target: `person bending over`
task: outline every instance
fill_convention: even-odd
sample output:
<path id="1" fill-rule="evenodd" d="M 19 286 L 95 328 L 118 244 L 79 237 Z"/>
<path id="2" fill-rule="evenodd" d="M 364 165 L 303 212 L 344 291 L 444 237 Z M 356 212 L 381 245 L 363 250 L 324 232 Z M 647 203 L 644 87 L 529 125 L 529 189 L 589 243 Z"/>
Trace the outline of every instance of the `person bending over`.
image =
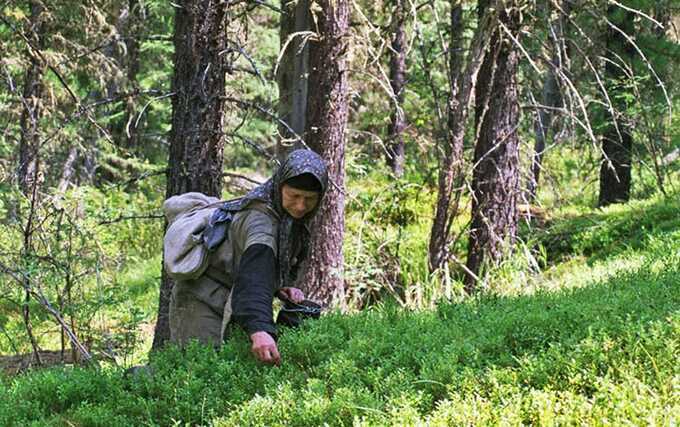
<path id="1" fill-rule="evenodd" d="M 238 325 L 246 331 L 252 343 L 252 352 L 257 359 L 265 363 L 279 364 L 281 359 L 276 343 L 277 332 L 273 317 L 272 305 L 274 296 L 297 304 L 306 298 L 301 290 L 291 286 L 307 253 L 309 238 L 307 223 L 315 214 L 325 193 L 328 179 L 326 165 L 317 154 L 309 150 L 294 150 L 270 179 L 241 198 L 220 203 L 210 218 L 202 234 L 202 242 L 208 254 L 206 270 L 197 278 L 177 280 L 172 292 L 169 313 L 171 341 L 184 347 L 191 339 L 217 346 L 223 342 L 226 327 L 230 323 Z"/>

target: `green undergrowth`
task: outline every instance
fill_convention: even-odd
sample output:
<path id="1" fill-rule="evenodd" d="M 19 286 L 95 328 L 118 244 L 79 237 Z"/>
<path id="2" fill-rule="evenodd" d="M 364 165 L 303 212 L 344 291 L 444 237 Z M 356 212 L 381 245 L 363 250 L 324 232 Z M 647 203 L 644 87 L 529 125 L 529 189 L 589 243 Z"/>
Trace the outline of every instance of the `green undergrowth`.
<path id="1" fill-rule="evenodd" d="M 648 242 L 671 231 L 680 229 L 680 199 L 676 193 L 668 197 L 659 195 L 649 199 L 632 201 L 624 205 L 613 205 L 606 208 L 586 211 L 566 212 L 556 221 L 538 234 L 538 239 L 544 247 L 549 261 L 561 261 L 574 256 L 588 256 L 591 261 L 605 259 L 619 254 L 629 249 L 639 249 L 645 247 Z"/>
<path id="2" fill-rule="evenodd" d="M 275 369 L 259 365 L 250 357 L 245 337 L 239 334 L 218 352 L 196 345 L 183 352 L 172 348 L 156 355 L 149 361 L 153 375 L 125 376 L 121 368 L 54 368 L 3 379 L 0 388 L 0 425 L 208 425 L 231 426 L 254 425 L 486 425 L 491 424 L 588 425 L 674 425 L 680 417 L 680 285 L 680 229 L 663 223 L 666 208 L 652 201 L 640 211 L 659 216 L 652 222 L 660 231 L 615 256 L 611 250 L 589 265 L 587 259 L 565 268 L 584 271 L 578 287 L 566 282 L 563 286 L 516 296 L 483 295 L 456 303 L 441 303 L 435 310 L 409 311 L 385 303 L 354 315 L 330 314 L 297 330 L 284 330 L 280 339 L 283 365 Z M 613 231 L 627 214 L 612 208 L 601 214 L 610 216 Z M 593 257 L 610 246 L 591 244 Z M 611 266 L 610 274 L 594 274 L 607 266 Z M 622 262 L 622 258 L 634 258 L 634 262 Z"/>

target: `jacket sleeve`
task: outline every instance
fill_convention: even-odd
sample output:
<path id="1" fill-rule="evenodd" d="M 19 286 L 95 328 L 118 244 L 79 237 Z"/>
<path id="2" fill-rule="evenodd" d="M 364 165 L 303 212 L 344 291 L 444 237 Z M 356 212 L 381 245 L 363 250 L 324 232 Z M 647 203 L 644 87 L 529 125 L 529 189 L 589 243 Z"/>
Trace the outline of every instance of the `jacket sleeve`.
<path id="1" fill-rule="evenodd" d="M 243 328 L 249 335 L 255 332 L 264 331 L 276 338 L 276 328 L 274 324 L 272 304 L 275 290 L 276 276 L 276 260 L 273 249 L 266 244 L 256 243 L 248 246 L 241 258 L 234 286 L 232 290 L 232 320 Z"/>

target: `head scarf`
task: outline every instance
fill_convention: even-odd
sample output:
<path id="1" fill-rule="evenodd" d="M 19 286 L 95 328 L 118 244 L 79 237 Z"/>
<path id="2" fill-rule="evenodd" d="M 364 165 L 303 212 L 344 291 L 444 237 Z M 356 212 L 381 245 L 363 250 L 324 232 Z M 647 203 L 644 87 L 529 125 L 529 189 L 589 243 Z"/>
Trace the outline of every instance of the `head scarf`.
<path id="1" fill-rule="evenodd" d="M 218 208 L 211 218 L 210 222 L 204 233 L 204 244 L 209 251 L 215 250 L 228 236 L 228 229 L 234 214 L 249 207 L 255 201 L 263 202 L 277 214 L 279 219 L 277 242 L 278 250 L 279 276 L 279 287 L 289 286 L 293 265 L 298 265 L 306 255 L 309 238 L 309 233 L 306 222 L 317 212 L 327 188 L 328 180 L 327 169 L 325 163 L 321 157 L 313 151 L 301 149 L 292 151 L 281 166 L 268 181 L 252 190 L 243 197 L 228 201 Z M 313 175 L 319 182 L 321 186 L 321 193 L 316 207 L 302 219 L 297 220 L 288 214 L 282 206 L 281 188 L 286 181 L 290 179 L 306 173 Z M 299 253 L 301 255 L 295 260 L 291 259 Z"/>

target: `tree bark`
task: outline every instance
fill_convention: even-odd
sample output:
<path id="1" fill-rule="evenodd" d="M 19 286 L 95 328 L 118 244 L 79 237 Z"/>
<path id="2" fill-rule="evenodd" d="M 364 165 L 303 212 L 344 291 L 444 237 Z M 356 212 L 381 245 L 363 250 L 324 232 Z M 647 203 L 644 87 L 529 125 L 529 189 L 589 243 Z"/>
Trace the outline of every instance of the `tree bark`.
<path id="1" fill-rule="evenodd" d="M 310 45 L 310 68 L 309 91 L 316 95 L 308 99 L 306 140 L 309 146 L 323 157 L 328 167 L 330 181 L 328 190 L 312 225 L 312 238 L 310 244 L 310 255 L 302 282 L 311 296 L 326 304 L 335 298 L 342 298 L 344 294 L 343 261 L 342 245 L 344 230 L 344 133 L 348 117 L 348 69 L 346 56 L 348 47 L 349 6 L 347 0 L 317 0 L 319 13 L 316 17 L 318 32 L 317 38 Z"/>
<path id="2" fill-rule="evenodd" d="M 292 35 L 294 34 L 311 30 L 310 0 L 293 1 L 289 0 L 282 0 L 282 10 L 280 28 L 280 47 L 285 49 L 278 68 L 277 81 L 279 92 L 279 117 L 299 136 L 304 134 L 306 125 L 308 94 L 309 50 L 308 35 Z M 301 141 L 284 126 L 279 124 L 279 133 L 281 137 L 277 145 L 277 156 L 281 162 L 292 149 L 302 148 Z"/>
<path id="3" fill-rule="evenodd" d="M 395 0 L 395 11 L 393 15 L 393 35 L 390 53 L 390 83 L 394 97 L 393 101 L 394 105 L 391 114 L 388 130 L 387 153 L 387 163 L 396 178 L 404 176 L 405 148 L 403 134 L 407 126 L 407 122 L 403 108 L 404 102 L 404 92 L 406 81 L 406 41 L 405 24 L 406 16 L 404 5 L 404 0 Z"/>
<path id="4" fill-rule="evenodd" d="M 535 140 L 530 179 L 528 185 L 529 200 L 535 200 L 539 183 L 543 157 L 546 146 L 546 140 L 551 129 L 554 115 L 554 108 L 562 107 L 562 100 L 557 70 L 561 69 L 565 61 L 566 54 L 564 34 L 571 7 L 570 0 L 564 0 L 561 5 L 562 10 L 557 12 L 559 16 L 550 24 L 550 39 L 553 51 L 542 89 L 541 107 L 539 107 L 537 116 L 534 125 Z"/>
<path id="5" fill-rule="evenodd" d="M 490 51 L 485 59 L 477 81 L 476 116 L 479 127 L 479 135 L 475 148 L 472 187 L 472 217 L 469 241 L 465 287 L 468 292 L 474 292 L 481 268 L 487 263 L 497 265 L 515 241 L 518 215 L 516 207 L 519 194 L 519 143 L 518 134 L 519 116 L 518 91 L 516 79 L 519 55 L 517 47 L 501 28 L 502 23 L 517 40 L 520 27 L 520 14 L 516 1 L 499 2 L 495 3 L 498 11 L 498 23 L 493 30 L 490 39 Z"/>
<path id="6" fill-rule="evenodd" d="M 635 50 L 620 31 L 630 35 L 634 30 L 633 22 L 634 16 L 632 12 L 620 10 L 617 6 L 610 5 L 607 14 L 610 22 L 619 28 L 619 31 L 609 26 L 607 30 L 605 77 L 605 84 L 612 104 L 611 119 L 604 128 L 602 139 L 602 149 L 603 153 L 600 170 L 600 188 L 598 206 L 604 206 L 614 203 L 625 202 L 629 200 L 632 179 L 631 172 L 633 137 L 630 123 L 626 116 L 628 107 L 625 97 L 621 96 L 625 91 L 627 76 L 625 70 L 631 63 Z"/>
<path id="7" fill-rule="evenodd" d="M 464 139 L 471 103 L 474 98 L 475 84 L 485 53 L 485 44 L 490 16 L 481 19 L 470 46 L 468 57 L 464 69 L 462 38 L 464 27 L 462 20 L 462 6 L 457 0 L 452 1 L 450 18 L 451 32 L 449 59 L 449 93 L 447 119 L 447 139 L 440 149 L 437 203 L 429 243 L 428 258 L 430 271 L 433 272 L 441 268 L 449 259 L 449 247 L 451 243 L 451 225 L 459 212 L 459 204 L 465 174 L 463 152 Z"/>
<path id="8" fill-rule="evenodd" d="M 23 107 L 20 119 L 20 127 L 21 131 L 19 149 L 18 181 L 20 189 L 25 195 L 31 196 L 34 185 L 38 185 L 39 171 L 39 152 L 40 144 L 39 123 L 42 112 L 42 101 L 44 86 L 42 82 L 45 66 L 38 54 L 31 53 L 32 48 L 28 46 L 29 65 L 24 78 L 23 95 L 22 101 Z M 31 14 L 29 23 L 30 27 L 27 32 L 27 36 L 38 50 L 43 47 L 44 15 L 44 5 L 39 1 L 32 1 L 30 4 Z"/>
<path id="9" fill-rule="evenodd" d="M 219 55 L 226 47 L 227 2 L 207 0 L 186 0 L 176 10 L 174 40 L 175 51 L 174 58 L 175 70 L 172 85 L 174 96 L 167 179 L 166 197 L 192 191 L 196 191 L 217 197 L 221 197 L 224 136 L 222 128 L 225 92 L 226 55 Z M 154 336 L 153 349 L 159 349 L 169 338 L 168 307 L 173 284 L 163 270 L 157 322 Z"/>

